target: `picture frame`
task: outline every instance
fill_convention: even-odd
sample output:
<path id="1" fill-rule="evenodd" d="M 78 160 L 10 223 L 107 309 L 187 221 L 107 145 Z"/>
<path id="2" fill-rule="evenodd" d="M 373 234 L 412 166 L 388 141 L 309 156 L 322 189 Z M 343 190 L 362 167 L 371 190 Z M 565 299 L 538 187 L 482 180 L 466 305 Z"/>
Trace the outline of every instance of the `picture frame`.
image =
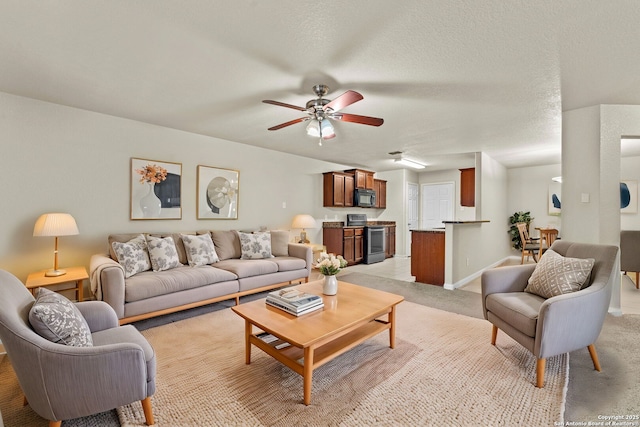
<path id="1" fill-rule="evenodd" d="M 181 182 L 182 164 L 180 163 L 138 158 L 131 158 L 130 165 L 130 220 L 182 219 L 181 197 Z"/>
<path id="2" fill-rule="evenodd" d="M 561 183 L 557 182 L 554 182 L 549 185 L 548 202 L 548 215 L 561 215 Z"/>
<path id="3" fill-rule="evenodd" d="M 234 220 L 238 219 L 239 181 L 239 171 L 235 170 L 202 165 L 197 165 L 197 192 L 196 203 L 197 219 L 229 219 Z"/>
<path id="4" fill-rule="evenodd" d="M 622 180 L 620 183 L 620 213 L 629 213 L 636 214 L 638 211 L 638 182 L 635 180 Z"/>

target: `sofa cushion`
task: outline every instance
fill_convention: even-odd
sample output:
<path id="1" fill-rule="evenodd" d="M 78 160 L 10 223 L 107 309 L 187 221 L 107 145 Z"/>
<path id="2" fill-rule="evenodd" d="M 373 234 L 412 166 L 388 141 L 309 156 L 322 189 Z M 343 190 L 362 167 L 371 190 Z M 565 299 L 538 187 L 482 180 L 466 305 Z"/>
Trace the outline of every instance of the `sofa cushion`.
<path id="1" fill-rule="evenodd" d="M 544 298 L 548 298 L 580 290 L 583 285 L 588 282 L 595 261 L 593 258 L 585 259 L 564 257 L 551 249 L 548 249 L 540 259 L 528 281 L 528 284 L 524 291 L 538 295 Z"/>
<path id="2" fill-rule="evenodd" d="M 38 288 L 36 295 L 36 299 L 29 312 L 29 321 L 35 332 L 44 338 L 50 341 L 71 346 L 82 347 L 92 347 L 93 343 L 90 329 L 86 321 L 76 306 L 64 296 L 45 288 Z"/>
<path id="3" fill-rule="evenodd" d="M 114 251 L 118 262 L 124 268 L 125 274 L 125 279 L 144 271 L 151 269 L 151 264 L 148 253 L 146 240 L 143 234 L 139 234 L 139 235 L 125 243 L 114 241 L 112 245 Z"/>
<path id="4" fill-rule="evenodd" d="M 274 262 L 278 265 L 278 271 L 292 271 L 306 268 L 306 261 L 302 259 L 294 257 L 290 257 L 286 256 L 287 257 L 275 257 L 270 260 Z"/>
<path id="5" fill-rule="evenodd" d="M 216 267 L 234 273 L 239 278 L 248 277 L 278 272 L 278 265 L 273 261 L 273 258 L 268 260 L 246 260 L 230 259 L 216 263 Z"/>
<path id="6" fill-rule="evenodd" d="M 260 232 L 250 233 L 238 232 L 241 245 L 241 259 L 259 259 L 272 258 L 271 247 L 271 235 L 267 232 Z"/>
<path id="7" fill-rule="evenodd" d="M 227 231 L 211 231 L 211 236 L 216 248 L 216 251 L 220 260 L 233 259 L 239 259 L 241 256 L 241 249 L 240 240 L 237 232 L 233 230 L 229 230 Z"/>
<path id="8" fill-rule="evenodd" d="M 271 240 L 271 252 L 273 256 L 288 256 L 288 246 L 290 235 L 289 231 L 285 230 L 270 230 Z"/>
<path id="9" fill-rule="evenodd" d="M 164 238 L 165 237 L 172 236 L 178 255 L 179 262 L 184 265 L 188 265 L 188 261 L 185 248 L 181 236 L 182 234 L 191 235 L 195 235 L 197 232 L 184 232 L 180 233 L 150 233 L 151 236 Z"/>
<path id="10" fill-rule="evenodd" d="M 109 255 L 112 259 L 117 261 L 117 256 L 113 248 L 113 242 L 125 243 L 139 236 L 141 233 L 123 233 L 119 234 L 112 234 L 108 236 Z"/>
<path id="11" fill-rule="evenodd" d="M 142 300 L 153 297 L 182 291 L 216 283 L 234 280 L 238 277 L 231 272 L 210 266 L 190 267 L 184 266 L 160 272 L 145 272 L 126 280 L 125 291 L 125 302 L 132 302 Z"/>
<path id="12" fill-rule="evenodd" d="M 535 337 L 538 316 L 540 307 L 545 300 L 544 298 L 530 293 L 522 292 L 513 292 L 509 293 L 500 293 L 490 294 L 486 299 L 486 309 L 527 336 L 531 337 Z"/>
<path id="13" fill-rule="evenodd" d="M 169 236 L 162 238 L 149 235 L 147 238 L 148 251 L 153 271 L 164 271 L 184 265 L 180 263 L 175 243 L 173 237 Z"/>
<path id="14" fill-rule="evenodd" d="M 213 242 L 209 234 L 197 235 L 184 235 L 183 233 L 182 238 L 187 255 L 188 262 L 190 266 L 202 266 L 214 263 L 219 261 Z"/>

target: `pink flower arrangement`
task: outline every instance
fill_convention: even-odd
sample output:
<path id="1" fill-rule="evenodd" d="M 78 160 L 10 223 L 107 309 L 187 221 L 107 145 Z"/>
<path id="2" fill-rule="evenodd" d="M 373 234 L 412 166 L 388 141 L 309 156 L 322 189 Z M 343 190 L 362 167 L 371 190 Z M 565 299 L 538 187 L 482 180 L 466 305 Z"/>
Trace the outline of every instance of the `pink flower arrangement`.
<path id="1" fill-rule="evenodd" d="M 164 168 L 155 164 L 148 164 L 142 169 L 136 169 L 136 172 L 141 175 L 140 183 L 159 183 L 162 181 L 166 180 L 167 170 Z"/>

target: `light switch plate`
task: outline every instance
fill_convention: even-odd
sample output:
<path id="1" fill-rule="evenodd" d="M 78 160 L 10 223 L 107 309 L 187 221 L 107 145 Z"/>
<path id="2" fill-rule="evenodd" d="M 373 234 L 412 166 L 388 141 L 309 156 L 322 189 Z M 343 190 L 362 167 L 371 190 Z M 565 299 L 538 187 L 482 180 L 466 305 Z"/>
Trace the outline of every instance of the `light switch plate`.
<path id="1" fill-rule="evenodd" d="M 581 202 L 584 203 L 589 203 L 590 201 L 590 194 L 588 193 L 582 193 L 581 196 Z"/>

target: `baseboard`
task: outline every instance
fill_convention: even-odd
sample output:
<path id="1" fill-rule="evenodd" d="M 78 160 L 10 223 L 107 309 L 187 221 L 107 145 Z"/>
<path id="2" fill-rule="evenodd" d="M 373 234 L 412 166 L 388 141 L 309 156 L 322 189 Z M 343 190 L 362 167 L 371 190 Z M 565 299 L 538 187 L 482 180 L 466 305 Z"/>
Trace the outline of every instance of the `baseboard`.
<path id="1" fill-rule="evenodd" d="M 508 260 L 512 258 L 517 259 L 519 258 L 517 257 L 508 256 L 470 275 L 452 284 L 448 283 L 444 283 L 444 289 L 450 290 L 454 290 L 465 285 L 478 278 L 479 278 L 484 271 L 490 269 L 497 267 L 503 264 Z"/>

